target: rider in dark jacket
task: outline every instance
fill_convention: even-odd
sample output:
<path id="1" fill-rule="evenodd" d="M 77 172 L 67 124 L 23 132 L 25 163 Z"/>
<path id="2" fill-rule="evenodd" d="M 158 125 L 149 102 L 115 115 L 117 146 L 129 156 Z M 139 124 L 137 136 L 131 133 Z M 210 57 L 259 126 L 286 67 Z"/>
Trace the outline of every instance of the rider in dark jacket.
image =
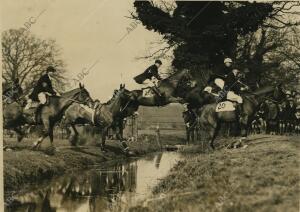
<path id="1" fill-rule="evenodd" d="M 156 60 L 154 64 L 149 67 L 141 74 L 134 77 L 134 80 L 139 84 L 145 84 L 149 87 L 152 87 L 153 91 L 159 96 L 161 97 L 164 95 L 162 95 L 157 87 L 156 79 L 157 80 L 161 80 L 161 78 L 159 75 L 158 70 L 162 63 L 160 60 Z M 148 84 L 149 81 L 152 82 L 152 86 Z"/>
<path id="2" fill-rule="evenodd" d="M 55 73 L 57 71 L 51 66 L 50 65 L 47 69 L 45 74 L 41 76 L 37 83 L 32 92 L 28 97 L 34 101 L 39 101 L 38 97 L 39 93 L 44 92 L 46 92 L 52 95 L 57 95 L 56 91 L 53 88 L 51 78 L 51 73 Z"/>
<path id="3" fill-rule="evenodd" d="M 138 75 L 135 78 L 134 76 L 134 80 L 139 84 L 141 84 L 146 80 L 148 79 L 151 80 L 153 76 L 154 77 L 159 80 L 161 80 L 161 78 L 158 73 L 158 71 L 159 67 L 163 64 L 162 63 L 160 60 L 156 60 L 154 64 L 148 67 L 142 74 Z"/>

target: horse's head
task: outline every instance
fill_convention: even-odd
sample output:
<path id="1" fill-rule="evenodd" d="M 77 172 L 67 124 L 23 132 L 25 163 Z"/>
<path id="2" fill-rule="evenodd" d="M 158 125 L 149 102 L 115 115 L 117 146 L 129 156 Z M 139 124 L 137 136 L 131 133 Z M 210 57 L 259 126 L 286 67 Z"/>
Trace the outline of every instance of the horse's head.
<path id="1" fill-rule="evenodd" d="M 121 84 L 120 86 L 120 90 L 118 90 L 122 92 L 120 93 L 121 97 L 121 100 L 122 98 L 123 102 L 128 103 L 126 102 L 135 101 L 136 99 L 136 97 L 133 92 L 130 91 L 125 88 L 125 84 Z"/>
<path id="2" fill-rule="evenodd" d="M 117 100 L 117 98 L 122 106 L 126 105 L 130 102 L 135 100 L 135 98 L 134 94 L 125 88 L 125 84 L 121 84 L 119 90 L 117 90 L 116 94 L 113 96 L 115 96 L 114 99 Z"/>
<path id="3" fill-rule="evenodd" d="M 90 96 L 89 92 L 85 89 L 83 83 L 82 85 L 80 82 L 78 91 L 75 96 L 75 97 L 77 101 L 81 103 L 89 106 L 90 107 L 92 106 L 94 101 L 93 100 Z"/>

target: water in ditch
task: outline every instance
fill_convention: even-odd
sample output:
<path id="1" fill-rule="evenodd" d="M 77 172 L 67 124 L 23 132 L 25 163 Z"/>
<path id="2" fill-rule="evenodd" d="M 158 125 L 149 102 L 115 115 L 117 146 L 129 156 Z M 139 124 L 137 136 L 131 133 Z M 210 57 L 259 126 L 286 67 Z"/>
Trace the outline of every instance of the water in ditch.
<path id="1" fill-rule="evenodd" d="M 150 197 L 153 187 L 158 184 L 160 180 L 166 176 L 170 170 L 180 159 L 180 154 L 175 152 L 163 152 L 154 154 L 138 159 L 127 162 L 118 162 L 113 165 L 105 167 L 101 166 L 91 168 L 90 170 L 72 173 L 54 179 L 46 185 L 39 187 L 35 186 L 29 191 L 23 194 L 13 196 L 10 200 L 10 205 L 6 206 L 6 211 L 68 211 L 87 211 L 126 211 L 131 207 Z"/>

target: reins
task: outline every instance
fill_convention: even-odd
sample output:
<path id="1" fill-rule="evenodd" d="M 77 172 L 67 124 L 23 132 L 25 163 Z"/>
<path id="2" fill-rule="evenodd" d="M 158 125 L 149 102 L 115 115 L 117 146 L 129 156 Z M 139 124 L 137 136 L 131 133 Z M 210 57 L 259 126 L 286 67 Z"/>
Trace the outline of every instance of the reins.
<path id="1" fill-rule="evenodd" d="M 131 101 L 132 100 L 128 100 L 126 104 L 123 108 L 123 109 L 120 110 L 120 112 L 123 112 L 128 106 Z"/>

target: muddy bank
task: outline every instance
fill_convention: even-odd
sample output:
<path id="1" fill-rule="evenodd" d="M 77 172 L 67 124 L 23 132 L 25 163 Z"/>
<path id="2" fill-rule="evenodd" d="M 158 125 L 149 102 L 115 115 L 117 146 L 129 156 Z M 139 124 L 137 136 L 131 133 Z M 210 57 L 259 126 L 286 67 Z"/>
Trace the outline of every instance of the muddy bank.
<path id="1" fill-rule="evenodd" d="M 42 147 L 42 151 L 34 151 L 30 150 L 32 143 L 32 139 L 27 139 L 21 143 L 17 143 L 13 141 L 6 141 L 6 143 L 12 149 L 9 151 L 4 151 L 4 182 L 5 192 L 7 195 L 20 189 L 24 190 L 28 186 L 33 183 L 38 183 L 43 181 L 41 180 L 48 180 L 55 176 L 57 176 L 77 170 L 90 168 L 88 167 L 91 166 L 112 161 L 129 159 L 122 151 L 120 143 L 116 141 L 107 141 L 107 151 L 103 152 L 92 142 L 88 143 L 83 146 L 71 147 L 66 140 L 55 140 L 56 150 L 57 150 L 54 155 L 50 155 L 46 154 L 49 142 L 45 141 Z M 168 136 L 169 139 L 163 137 L 161 145 L 156 141 L 155 136 L 147 136 L 146 138 L 142 137 L 137 141 L 129 142 L 128 144 L 135 157 L 139 157 L 152 152 L 159 151 L 161 146 L 180 144 L 184 141 L 179 137 L 175 138 Z"/>
<path id="2" fill-rule="evenodd" d="M 143 202 L 137 207 L 131 208 L 131 211 L 229 211 L 299 211 L 299 175 L 300 171 L 299 164 L 299 137 L 293 137 L 262 135 L 257 135 L 250 137 L 247 148 L 235 149 L 231 150 L 223 149 L 218 150 L 211 153 L 197 153 L 194 148 L 193 153 L 186 154 L 186 160 L 181 162 L 171 170 L 169 176 L 162 180 L 160 184 L 153 189 L 153 197 Z"/>

